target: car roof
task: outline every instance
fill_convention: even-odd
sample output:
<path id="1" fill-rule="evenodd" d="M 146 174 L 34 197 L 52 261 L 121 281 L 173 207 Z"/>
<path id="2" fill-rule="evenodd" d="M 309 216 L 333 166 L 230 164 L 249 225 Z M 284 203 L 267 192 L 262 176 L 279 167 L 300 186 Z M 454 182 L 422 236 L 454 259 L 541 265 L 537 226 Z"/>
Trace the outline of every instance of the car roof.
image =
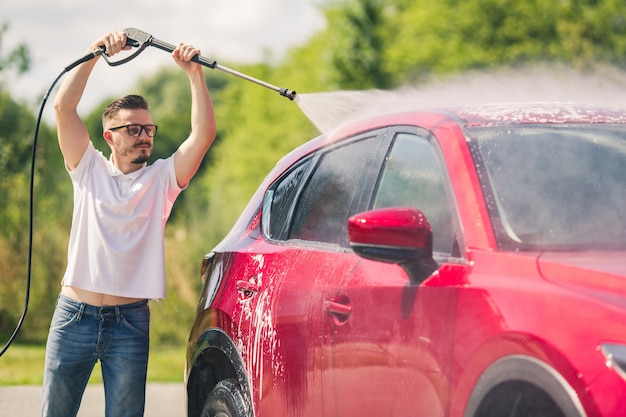
<path id="1" fill-rule="evenodd" d="M 464 121 L 467 126 L 477 126 L 509 124 L 558 124 L 581 123 L 626 123 L 626 107 L 575 103 L 555 103 L 538 102 L 534 103 L 505 103 L 465 106 L 449 109 Z"/>
<path id="2" fill-rule="evenodd" d="M 360 124 L 366 124 L 370 121 L 381 126 L 399 123 L 398 117 L 405 118 L 406 122 L 411 124 L 418 121 L 428 128 L 429 120 L 433 121 L 433 116 L 438 115 L 441 119 L 435 118 L 437 125 L 445 119 L 455 121 L 463 126 L 476 126 L 530 124 L 618 123 L 626 123 L 626 107 L 622 106 L 579 103 L 549 102 L 521 102 L 519 103 L 497 103 L 460 105 L 428 109 L 424 108 L 389 114 L 382 114 L 359 121 L 353 122 L 345 127 L 353 129 Z"/>

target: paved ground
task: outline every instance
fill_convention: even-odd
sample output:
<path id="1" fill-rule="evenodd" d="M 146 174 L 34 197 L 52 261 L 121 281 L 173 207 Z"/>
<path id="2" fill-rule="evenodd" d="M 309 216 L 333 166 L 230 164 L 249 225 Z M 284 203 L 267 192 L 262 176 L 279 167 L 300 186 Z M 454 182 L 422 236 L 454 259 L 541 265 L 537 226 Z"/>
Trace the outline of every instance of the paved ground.
<path id="1" fill-rule="evenodd" d="M 152 384 L 147 385 L 147 393 L 145 417 L 174 417 L 186 415 L 185 409 L 184 388 L 182 383 L 170 384 Z M 18 386 L 16 387 L 0 387 L 0 417 L 35 417 L 41 414 L 41 386 Z M 88 386 L 77 417 L 104 417 L 104 397 L 102 385 L 93 385 Z"/>

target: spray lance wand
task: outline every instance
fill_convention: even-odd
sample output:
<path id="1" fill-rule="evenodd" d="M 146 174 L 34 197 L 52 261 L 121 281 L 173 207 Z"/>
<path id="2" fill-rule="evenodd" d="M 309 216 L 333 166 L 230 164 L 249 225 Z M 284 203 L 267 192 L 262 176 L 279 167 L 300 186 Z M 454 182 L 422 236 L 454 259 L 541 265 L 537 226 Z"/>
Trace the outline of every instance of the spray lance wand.
<path id="1" fill-rule="evenodd" d="M 154 38 L 152 35 L 135 28 L 127 28 L 123 31 L 127 34 L 127 40 L 126 45 L 138 48 L 132 55 L 118 61 L 110 61 L 102 49 L 102 56 L 110 66 L 117 66 L 128 62 L 136 57 L 149 46 L 152 46 L 170 53 L 175 50 L 175 46 Z M 255 78 L 219 64 L 214 60 L 209 59 L 202 56 L 196 55 L 191 60 L 212 69 L 218 69 L 228 73 L 247 80 L 277 92 L 281 95 L 293 101 L 296 96 L 296 91 L 285 88 L 280 88 L 264 81 Z"/>
<path id="2" fill-rule="evenodd" d="M 1 358 L 14 341 L 25 320 L 27 314 L 30 297 L 31 278 L 32 274 L 34 201 L 34 182 L 35 166 L 38 135 L 45 106 L 53 89 L 62 76 L 77 66 L 94 58 L 101 55 L 110 66 L 118 66 L 128 62 L 136 57 L 148 47 L 152 46 L 170 53 L 175 50 L 175 46 L 159 40 L 147 33 L 135 28 L 128 28 L 124 30 L 127 36 L 127 46 L 138 48 L 132 55 L 117 61 L 110 61 L 106 54 L 106 50 L 103 46 L 85 55 L 68 65 L 54 80 L 43 96 L 35 127 L 31 154 L 29 200 L 29 243 L 27 267 L 26 288 L 22 313 L 13 331 L 5 345 L 0 348 L 0 356 Z M 197 55 L 191 60 L 212 69 L 218 69 L 275 91 L 292 101 L 296 98 L 296 91 L 285 88 L 281 88 L 221 65 L 219 65 L 216 61 Z"/>

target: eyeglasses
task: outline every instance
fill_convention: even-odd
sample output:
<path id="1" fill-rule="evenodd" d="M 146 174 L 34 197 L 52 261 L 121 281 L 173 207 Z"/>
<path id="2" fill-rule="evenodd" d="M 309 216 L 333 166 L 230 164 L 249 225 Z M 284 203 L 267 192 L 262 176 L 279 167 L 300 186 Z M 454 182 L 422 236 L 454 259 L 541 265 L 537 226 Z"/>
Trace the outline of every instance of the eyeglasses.
<path id="1" fill-rule="evenodd" d="M 144 130 L 148 137 L 152 137 L 156 136 L 158 126 L 153 124 L 142 125 L 140 124 L 128 124 L 126 125 L 118 126 L 110 128 L 107 130 L 114 131 L 122 128 L 126 128 L 129 135 L 135 137 L 140 137 L 142 130 Z"/>

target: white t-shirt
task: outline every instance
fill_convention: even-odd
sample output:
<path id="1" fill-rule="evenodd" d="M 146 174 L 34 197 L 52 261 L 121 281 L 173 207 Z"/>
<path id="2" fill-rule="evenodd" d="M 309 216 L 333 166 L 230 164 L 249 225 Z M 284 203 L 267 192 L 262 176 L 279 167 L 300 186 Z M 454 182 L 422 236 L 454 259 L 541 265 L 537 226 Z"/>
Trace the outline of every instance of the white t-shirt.
<path id="1" fill-rule="evenodd" d="M 121 172 L 90 143 L 77 167 L 69 172 L 74 188 L 74 210 L 68 250 L 68 264 L 62 284 L 94 292 L 125 297 L 155 299 L 165 298 L 164 243 L 164 228 L 175 200 L 182 190 L 176 181 L 173 157 L 158 160 L 126 175 Z"/>

